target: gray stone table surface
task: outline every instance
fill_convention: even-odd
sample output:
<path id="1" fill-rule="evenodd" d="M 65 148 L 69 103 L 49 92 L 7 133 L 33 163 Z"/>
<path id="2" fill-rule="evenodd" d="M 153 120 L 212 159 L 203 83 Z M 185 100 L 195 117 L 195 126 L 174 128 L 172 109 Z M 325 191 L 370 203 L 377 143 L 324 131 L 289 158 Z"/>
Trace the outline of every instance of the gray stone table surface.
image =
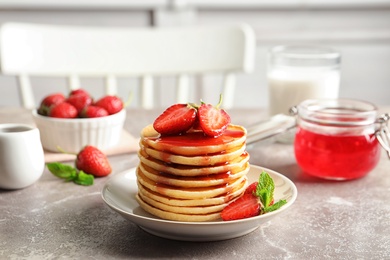
<path id="1" fill-rule="evenodd" d="M 290 208 L 249 234 L 235 239 L 213 242 L 187 242 L 165 239 L 147 233 L 109 208 L 102 200 L 101 195 L 102 188 L 109 178 L 138 164 L 136 153 L 113 156 L 109 158 L 113 168 L 112 176 L 96 179 L 95 185 L 86 187 L 64 182 L 50 174 L 46 169 L 40 180 L 28 188 L 12 191 L 0 190 L 0 259 L 184 259 L 390 259 L 390 162 L 384 152 L 378 165 L 368 176 L 357 180 L 341 182 L 320 180 L 306 175 L 300 170 L 295 161 L 292 145 L 280 144 L 271 140 L 248 146 L 252 164 L 266 167 L 282 173 L 294 182 L 298 190 L 297 200 Z M 152 122 L 162 110 L 128 110 L 125 128 L 137 137 L 143 126 Z M 229 111 L 233 122 L 247 126 L 268 116 L 265 111 L 246 109 L 234 110 Z M 19 108 L 0 108 L 0 123 L 13 122 L 32 123 L 30 112 Z M 390 111 L 389 107 L 380 110 Z"/>

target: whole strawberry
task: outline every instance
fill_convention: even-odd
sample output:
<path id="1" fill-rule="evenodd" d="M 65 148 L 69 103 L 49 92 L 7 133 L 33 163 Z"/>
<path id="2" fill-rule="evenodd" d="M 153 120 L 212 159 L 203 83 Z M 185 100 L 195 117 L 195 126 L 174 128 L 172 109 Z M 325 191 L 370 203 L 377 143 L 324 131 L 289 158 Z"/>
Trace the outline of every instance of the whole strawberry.
<path id="1" fill-rule="evenodd" d="M 75 164 L 77 169 L 84 172 L 95 176 L 96 177 L 101 177 L 109 175 L 112 171 L 111 166 L 105 154 L 97 148 L 93 146 L 87 145 L 78 153 Z"/>
<path id="2" fill-rule="evenodd" d="M 119 97 L 111 95 L 107 95 L 98 100 L 94 105 L 97 106 L 104 108 L 108 113 L 110 115 L 115 114 L 119 112 L 123 109 L 124 105 L 122 100 Z"/>
<path id="3" fill-rule="evenodd" d="M 91 105 L 83 108 L 83 109 L 80 113 L 80 117 L 85 118 L 92 118 L 108 116 L 109 115 L 107 111 L 104 108 L 92 105 Z"/>
<path id="4" fill-rule="evenodd" d="M 55 93 L 47 96 L 42 100 L 38 109 L 38 113 L 41 115 L 48 115 L 49 109 L 50 111 L 51 106 L 64 102 L 66 98 L 65 97 L 62 93 Z"/>
<path id="5" fill-rule="evenodd" d="M 93 101 L 93 100 L 88 94 L 84 94 L 80 93 L 81 94 L 74 94 L 70 96 L 65 101 L 71 104 L 77 109 L 78 113 L 82 113 L 80 112 L 87 106 L 91 105 Z"/>
<path id="6" fill-rule="evenodd" d="M 191 128 L 195 124 L 197 112 L 196 108 L 191 105 L 187 104 L 176 104 L 169 107 L 159 116 L 155 119 L 153 126 L 155 130 L 161 134 L 167 135 L 171 135 L 178 134 L 185 132 Z"/>
<path id="7" fill-rule="evenodd" d="M 78 114 L 77 109 L 72 105 L 66 102 L 62 102 L 62 103 L 57 104 L 50 107 L 48 114 L 49 117 L 62 118 L 76 118 Z"/>
<path id="8" fill-rule="evenodd" d="M 84 95 L 91 96 L 86 90 L 82 89 L 74 89 L 76 90 L 72 90 L 69 94 L 69 97 L 75 95 L 83 94 Z"/>

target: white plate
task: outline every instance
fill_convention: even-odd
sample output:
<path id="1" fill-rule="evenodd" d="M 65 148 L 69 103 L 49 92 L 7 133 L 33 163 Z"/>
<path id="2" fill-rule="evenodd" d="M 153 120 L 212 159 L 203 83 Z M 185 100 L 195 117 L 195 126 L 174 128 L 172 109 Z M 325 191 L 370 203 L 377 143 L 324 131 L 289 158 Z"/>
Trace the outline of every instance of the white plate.
<path id="1" fill-rule="evenodd" d="M 275 185 L 274 199 L 277 201 L 281 199 L 286 199 L 287 203 L 278 210 L 255 217 L 245 219 L 230 221 L 222 221 L 222 220 L 206 222 L 184 222 L 165 220 L 154 216 L 146 212 L 140 207 L 135 198 L 138 190 L 136 181 L 135 168 L 116 174 L 109 179 L 102 191 L 102 197 L 106 204 L 125 218 L 131 221 L 147 232 L 162 237 L 170 239 L 186 241 L 214 241 L 235 238 L 249 233 L 255 230 L 261 225 L 288 208 L 293 204 L 297 196 L 297 190 L 295 185 L 286 177 L 272 170 L 252 165 L 248 174 L 249 184 L 258 180 L 260 174 L 264 169 L 273 178 Z"/>

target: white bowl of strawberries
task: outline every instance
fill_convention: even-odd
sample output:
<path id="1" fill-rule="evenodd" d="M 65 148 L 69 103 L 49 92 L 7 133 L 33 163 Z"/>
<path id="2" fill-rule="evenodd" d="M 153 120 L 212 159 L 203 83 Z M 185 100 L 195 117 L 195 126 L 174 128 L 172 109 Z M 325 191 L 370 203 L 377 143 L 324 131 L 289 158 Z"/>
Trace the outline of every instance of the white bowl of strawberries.
<path id="1" fill-rule="evenodd" d="M 48 95 L 42 100 L 38 109 L 32 111 L 32 116 L 37 127 L 39 128 L 42 145 L 45 150 L 56 152 L 64 151 L 70 153 L 76 153 L 82 149 L 85 145 L 91 145 L 103 150 L 114 146 L 119 143 L 126 115 L 126 111 L 122 100 L 116 96 L 105 96 L 96 101 L 94 101 L 91 95 L 86 91 L 82 89 L 78 89 L 70 92 L 68 97 L 61 93 L 56 93 Z"/>

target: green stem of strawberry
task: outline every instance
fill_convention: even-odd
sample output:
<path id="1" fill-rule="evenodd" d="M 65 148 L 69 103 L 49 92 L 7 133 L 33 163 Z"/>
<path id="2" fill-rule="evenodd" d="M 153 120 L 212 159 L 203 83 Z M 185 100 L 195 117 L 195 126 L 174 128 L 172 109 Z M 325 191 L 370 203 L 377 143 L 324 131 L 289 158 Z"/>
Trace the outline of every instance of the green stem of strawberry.
<path id="1" fill-rule="evenodd" d="M 219 98 L 219 102 L 218 103 L 215 107 L 218 109 L 222 104 L 223 97 L 222 96 L 224 95 L 220 94 Z"/>
<path id="2" fill-rule="evenodd" d="M 199 107 L 199 105 L 195 103 L 189 103 L 186 105 L 190 108 L 195 108 L 197 110 Z"/>
<path id="3" fill-rule="evenodd" d="M 126 101 L 125 103 L 124 101 L 124 106 L 125 108 L 128 107 L 131 103 L 133 99 L 133 92 L 130 92 Z"/>
<path id="4" fill-rule="evenodd" d="M 223 95 L 221 93 L 219 97 L 219 100 L 218 104 L 214 107 L 218 109 L 222 104 L 223 99 Z M 201 105 L 203 104 L 207 104 L 202 100 L 200 100 Z M 196 105 L 196 104 L 192 105 L 196 108 L 200 107 Z M 192 102 L 191 104 L 193 104 Z"/>
<path id="5" fill-rule="evenodd" d="M 59 152 L 66 154 L 74 155 L 77 156 L 77 154 L 76 153 L 72 153 L 65 151 L 62 147 L 58 146 L 56 147 Z"/>

